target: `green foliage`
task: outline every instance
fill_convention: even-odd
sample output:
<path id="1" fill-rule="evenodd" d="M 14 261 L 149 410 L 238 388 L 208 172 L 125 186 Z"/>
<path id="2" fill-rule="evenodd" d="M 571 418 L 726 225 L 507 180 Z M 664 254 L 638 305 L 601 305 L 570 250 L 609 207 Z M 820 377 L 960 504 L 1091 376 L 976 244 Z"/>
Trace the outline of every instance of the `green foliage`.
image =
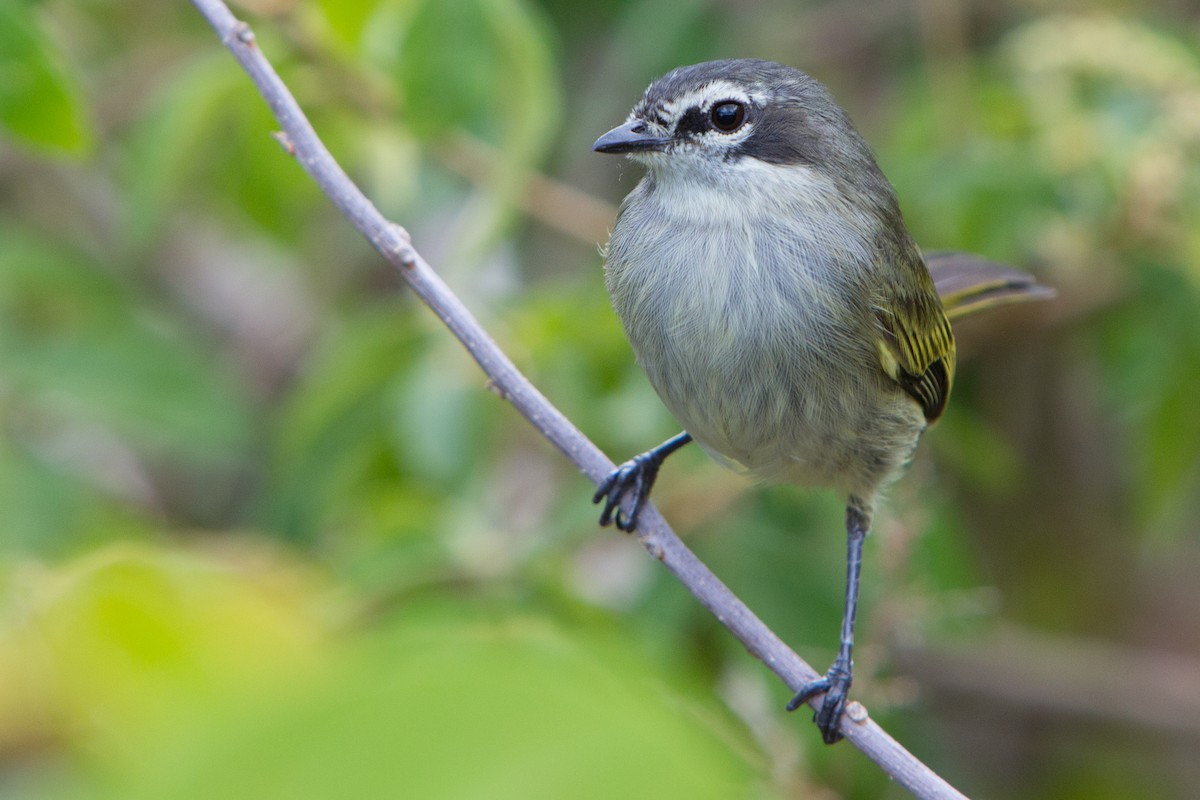
<path id="1" fill-rule="evenodd" d="M 331 601 L 328 583 L 269 551 L 229 550 L 223 559 L 180 551 L 119 547 L 99 551 L 50 575 L 10 576 L 6 589 L 29 594 L 22 608 L 4 607 L 0 620 L 4 641 L 18 645 L 0 651 L 0 671 L 12 691 L 0 695 L 6 741 L 40 733 L 71 746 L 79 781 L 61 787 L 50 764 L 32 766 L 17 797 L 36 797 L 53 785 L 58 796 L 133 798 L 241 797 L 322 798 L 337 794 L 359 797 L 610 797 L 614 792 L 720 798 L 764 796 L 744 732 L 708 699 L 646 675 L 655 669 L 622 638 L 575 625 L 571 632 L 544 617 L 468 602 L 418 603 L 356 635 L 335 637 L 329 625 Z M 100 792 L 90 780 L 104 775 Z"/>
<path id="2" fill-rule="evenodd" d="M 87 111 L 81 100 L 79 86 L 63 66 L 58 52 L 44 33 L 36 18 L 36 9 L 23 3 L 7 2 L 0 4 L 0 128 L 29 147 L 51 154 L 56 153 L 79 155 L 92 145 L 92 134 Z"/>
<path id="3" fill-rule="evenodd" d="M 411 135 L 433 148 L 444 147 L 454 137 L 469 133 L 495 145 L 501 154 L 487 180 L 487 205 L 478 209 L 469 232 L 456 246 L 457 258 L 474 258 L 509 221 L 515 200 L 523 190 L 529 173 L 543 158 L 560 116 L 559 92 L 546 29 L 534 9 L 521 0 L 383 0 L 371 3 L 321 3 L 327 26 L 343 46 L 381 70 L 394 82 L 396 111 Z"/>
<path id="4" fill-rule="evenodd" d="M 159 235 L 182 196 L 197 197 L 215 208 L 225 208 L 234 225 L 254 224 L 277 236 L 293 237 L 302 231 L 320 197 L 314 185 L 296 165 L 280 157 L 281 147 L 264 134 L 277 126 L 261 99 L 245 91 L 245 76 L 224 52 L 203 51 L 194 58 L 171 67 L 172 72 L 155 95 L 147 99 L 145 110 L 133 129 L 121 156 L 128 172 L 121 178 L 132 190 L 126 198 L 130 241 L 140 243 Z"/>
<path id="5" fill-rule="evenodd" d="M 48 421 L 65 417 L 106 429 L 136 447 L 155 453 L 173 453 L 199 461 L 236 458 L 249 437 L 248 411 L 233 382 L 180 327 L 179 321 L 147 304 L 136 289 L 113 276 L 107 266 L 76 252 L 14 230 L 0 230 L 0 301 L 3 305 L 0 350 L 11 389 Z"/>

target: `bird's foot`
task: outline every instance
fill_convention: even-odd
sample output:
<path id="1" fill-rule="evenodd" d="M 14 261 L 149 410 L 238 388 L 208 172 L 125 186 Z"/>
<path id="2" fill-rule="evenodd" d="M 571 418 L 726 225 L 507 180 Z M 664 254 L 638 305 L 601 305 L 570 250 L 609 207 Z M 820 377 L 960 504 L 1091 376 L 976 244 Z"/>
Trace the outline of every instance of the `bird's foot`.
<path id="1" fill-rule="evenodd" d="M 628 532 L 635 530 L 640 512 L 649 495 L 657 476 L 663 457 L 659 452 L 652 450 L 634 457 L 613 470 L 600 485 L 593 497 L 593 503 L 605 502 L 599 521 L 603 527 L 613 522 L 618 529 Z M 626 517 L 620 507 L 621 499 L 628 493 L 632 499 L 629 513 Z"/>
<path id="2" fill-rule="evenodd" d="M 787 705 L 787 711 L 793 711 L 817 695 L 825 694 L 821 707 L 814 713 L 814 721 L 818 727 L 826 744 L 833 744 L 843 738 L 840 729 L 841 718 L 847 703 L 849 690 L 852 683 L 852 673 L 850 664 L 839 659 L 834 662 L 825 677 L 812 681 L 803 687 Z"/>

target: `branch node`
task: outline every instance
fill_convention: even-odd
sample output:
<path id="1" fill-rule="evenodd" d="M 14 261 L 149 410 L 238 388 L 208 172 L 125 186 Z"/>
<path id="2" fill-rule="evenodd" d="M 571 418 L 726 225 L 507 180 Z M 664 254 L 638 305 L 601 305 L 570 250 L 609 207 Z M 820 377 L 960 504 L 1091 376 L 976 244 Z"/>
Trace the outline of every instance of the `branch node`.
<path id="1" fill-rule="evenodd" d="M 844 714 L 845 718 L 857 724 L 864 724 L 869 718 L 868 710 L 861 702 L 855 701 L 850 701 L 846 707 Z"/>
<path id="2" fill-rule="evenodd" d="M 666 556 L 665 549 L 657 538 L 653 539 L 648 538 L 643 540 L 642 544 L 647 550 L 651 556 L 660 561 L 664 561 Z"/>
<path id="3" fill-rule="evenodd" d="M 395 222 L 389 222 L 390 232 L 407 244 L 411 244 L 411 235 L 405 227 Z"/>
<path id="4" fill-rule="evenodd" d="M 272 138 L 276 140 L 289 156 L 295 157 L 297 152 L 296 146 L 286 131 L 276 131 L 271 133 Z"/>
<path id="5" fill-rule="evenodd" d="M 503 386 L 502 386 L 493 378 L 489 378 L 485 386 L 486 390 L 490 391 L 502 399 L 508 400 L 510 395 Z"/>
<path id="6" fill-rule="evenodd" d="M 239 20 L 235 25 L 231 32 L 231 38 L 248 47 L 255 47 L 255 36 L 248 23 Z"/>
<path id="7" fill-rule="evenodd" d="M 411 242 L 411 235 L 406 228 L 397 223 L 387 222 L 388 231 L 394 238 L 389 248 L 397 258 L 399 265 L 406 269 L 411 270 L 416 267 L 418 257 L 416 251 Z"/>

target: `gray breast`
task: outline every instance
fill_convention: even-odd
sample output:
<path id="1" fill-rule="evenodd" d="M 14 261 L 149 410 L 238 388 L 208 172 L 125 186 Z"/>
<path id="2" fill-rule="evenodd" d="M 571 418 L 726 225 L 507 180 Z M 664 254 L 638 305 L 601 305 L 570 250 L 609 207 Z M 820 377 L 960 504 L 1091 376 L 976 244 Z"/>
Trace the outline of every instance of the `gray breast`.
<path id="1" fill-rule="evenodd" d="M 821 206 L 772 214 L 738 213 L 715 215 L 684 206 L 663 208 L 664 194 L 651 180 L 628 198 L 610 243 L 607 280 L 612 299 L 643 368 L 667 407 L 707 450 L 768 480 L 837 485 L 855 489 L 872 478 L 862 475 L 863 450 L 871 445 L 863 435 L 888 442 L 885 450 L 911 450 L 921 426 L 912 421 L 909 406 L 884 377 L 871 346 L 873 324 L 863 266 L 850 265 L 868 258 L 866 241 L 832 242 L 822 234 Z"/>

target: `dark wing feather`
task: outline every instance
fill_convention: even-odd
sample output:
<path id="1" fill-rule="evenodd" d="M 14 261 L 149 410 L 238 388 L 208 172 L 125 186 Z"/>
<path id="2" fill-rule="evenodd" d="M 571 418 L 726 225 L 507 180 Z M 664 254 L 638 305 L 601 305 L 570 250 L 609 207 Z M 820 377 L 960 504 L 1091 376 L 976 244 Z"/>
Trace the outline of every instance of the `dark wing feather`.
<path id="1" fill-rule="evenodd" d="M 917 280 L 914 290 L 894 291 L 880 299 L 876 306 L 876 316 L 884 333 L 878 345 L 881 364 L 887 374 L 921 405 L 926 420 L 932 423 L 942 414 L 947 403 L 953 381 L 955 362 L 955 344 L 952 330 L 924 264 L 918 261 L 913 267 Z"/>

